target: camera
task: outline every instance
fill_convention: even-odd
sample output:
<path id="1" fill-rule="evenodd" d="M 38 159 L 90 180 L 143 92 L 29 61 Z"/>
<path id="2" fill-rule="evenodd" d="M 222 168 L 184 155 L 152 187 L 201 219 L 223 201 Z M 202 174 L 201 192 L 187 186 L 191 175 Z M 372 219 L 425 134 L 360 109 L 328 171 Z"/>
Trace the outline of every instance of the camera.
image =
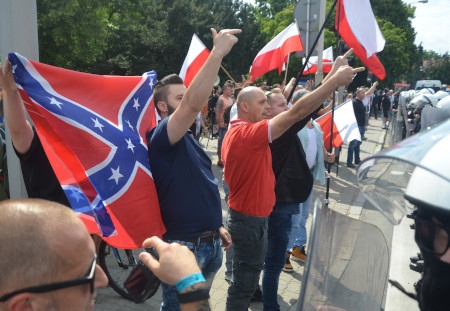
<path id="1" fill-rule="evenodd" d="M 160 285 L 160 281 L 153 273 L 143 262 L 139 260 L 137 264 L 131 271 L 124 283 L 124 286 L 135 303 L 139 303 L 143 302 L 154 295 L 158 289 Z M 158 260 L 159 257 L 154 248 L 149 248 L 151 249 L 146 249 L 150 254 Z"/>

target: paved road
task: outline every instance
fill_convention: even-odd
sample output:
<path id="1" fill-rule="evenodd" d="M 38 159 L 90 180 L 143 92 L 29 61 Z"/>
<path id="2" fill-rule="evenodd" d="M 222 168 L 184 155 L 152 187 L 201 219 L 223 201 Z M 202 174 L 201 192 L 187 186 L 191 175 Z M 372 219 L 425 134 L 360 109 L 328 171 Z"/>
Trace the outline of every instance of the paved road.
<path id="1" fill-rule="evenodd" d="M 413 233 L 409 226 L 408 220 L 393 230 L 392 226 L 367 202 L 359 191 L 356 182 L 355 169 L 346 168 L 347 147 L 343 146 L 340 156 L 340 162 L 339 166 L 334 165 L 331 172 L 330 187 L 328 198 L 330 208 L 342 214 L 374 224 L 382 231 L 391 250 L 391 277 L 397 280 L 409 290 L 413 291 L 412 284 L 418 279 L 419 275 L 408 268 L 409 256 L 414 255 L 417 249 L 412 238 Z M 160 289 L 151 299 L 142 304 L 136 304 L 122 298 L 109 287 L 98 292 L 96 310 L 114 311 L 119 310 L 158 310 L 161 302 L 161 293 Z M 304 264 L 293 261 L 294 273 L 282 273 L 279 287 L 278 298 L 282 311 L 291 310 L 296 310 L 304 271 Z M 367 139 L 361 146 L 361 158 L 363 159 L 379 151 L 384 147 L 386 131 L 381 129 L 381 121 L 371 119 L 366 135 Z M 210 302 L 214 311 L 225 310 L 226 295 L 228 284 L 224 279 L 224 264 L 217 274 L 212 286 Z M 412 311 L 419 310 L 416 303 L 388 285 L 385 310 L 407 310 Z M 222 170 L 215 165 L 217 161 L 217 140 L 208 140 L 204 137 L 201 142 L 205 147 L 213 162 L 213 171 L 220 182 L 222 178 Z M 323 201 L 326 196 L 326 188 L 316 184 L 313 196 Z M 262 303 L 253 302 L 248 310 L 262 310 Z M 226 203 L 222 200 L 222 209 L 224 217 L 226 213 Z M 220 184 L 221 195 L 223 199 L 223 190 Z M 310 229 L 311 216 L 307 225 Z"/>

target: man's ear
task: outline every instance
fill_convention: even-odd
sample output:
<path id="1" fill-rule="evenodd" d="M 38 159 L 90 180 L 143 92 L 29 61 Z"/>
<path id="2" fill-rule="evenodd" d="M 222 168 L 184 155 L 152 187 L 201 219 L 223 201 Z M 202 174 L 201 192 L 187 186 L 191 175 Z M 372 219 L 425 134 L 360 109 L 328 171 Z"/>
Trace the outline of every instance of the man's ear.
<path id="1" fill-rule="evenodd" d="M 249 112 L 248 111 L 249 106 L 247 102 L 241 102 L 240 105 L 241 110 L 245 112 Z"/>
<path id="2" fill-rule="evenodd" d="M 168 112 L 168 108 L 166 103 L 162 101 L 158 101 L 157 106 L 160 111 L 163 112 L 167 113 Z"/>
<path id="3" fill-rule="evenodd" d="M 38 310 L 37 301 L 35 300 L 33 295 L 29 293 L 21 293 L 10 298 L 7 303 L 7 309 L 5 310 L 12 311 L 31 311 Z"/>

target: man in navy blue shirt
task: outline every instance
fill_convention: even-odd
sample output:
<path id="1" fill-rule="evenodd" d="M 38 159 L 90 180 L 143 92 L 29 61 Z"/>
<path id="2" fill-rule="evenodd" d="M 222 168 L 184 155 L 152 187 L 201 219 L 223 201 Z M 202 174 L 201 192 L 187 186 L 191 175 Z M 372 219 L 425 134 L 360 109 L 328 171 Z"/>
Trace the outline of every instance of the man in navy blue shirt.
<path id="1" fill-rule="evenodd" d="M 237 41 L 236 35 L 242 30 L 223 30 L 217 33 L 213 28 L 214 46 L 208 59 L 196 76 L 187 90 L 181 78 L 174 74 L 165 77 L 158 82 L 154 89 L 154 102 L 162 121 L 147 134 L 150 165 L 157 191 L 161 210 L 162 218 L 167 230 L 163 237 L 166 242 L 175 242 L 185 245 L 194 252 L 207 283 L 209 289 L 216 273 L 221 266 L 223 254 L 220 245 L 226 250 L 231 246 L 231 237 L 222 225 L 222 217 L 221 202 L 218 187 L 218 182 L 211 169 L 211 161 L 199 143 L 186 133 L 206 101 L 212 88 L 222 60 L 228 53 Z M 160 310 L 180 310 L 176 287 L 163 283 L 163 300 Z"/>

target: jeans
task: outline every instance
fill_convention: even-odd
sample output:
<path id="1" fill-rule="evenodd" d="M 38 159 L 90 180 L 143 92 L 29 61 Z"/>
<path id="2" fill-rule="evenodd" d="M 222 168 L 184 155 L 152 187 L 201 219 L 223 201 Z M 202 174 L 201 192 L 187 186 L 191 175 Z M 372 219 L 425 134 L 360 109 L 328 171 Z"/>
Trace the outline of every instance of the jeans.
<path id="1" fill-rule="evenodd" d="M 286 250 L 289 240 L 289 235 L 291 231 L 291 216 L 299 211 L 298 207 L 298 203 L 285 203 L 277 202 L 269 218 L 268 229 L 268 242 L 264 265 L 264 271 L 262 280 L 263 302 L 263 310 L 268 311 L 270 310 L 279 311 L 280 307 L 277 301 L 277 294 L 280 275 L 286 260 Z"/>
<path id="2" fill-rule="evenodd" d="M 359 164 L 360 160 L 360 147 L 362 139 L 363 141 L 365 131 L 365 127 L 363 126 L 358 126 L 361 136 L 361 142 L 355 139 L 350 142 L 348 147 L 347 164 L 352 164 L 353 162 L 353 153 L 355 156 L 355 164 Z"/>
<path id="3" fill-rule="evenodd" d="M 232 238 L 234 247 L 233 266 L 233 276 L 228 291 L 226 310 L 231 311 L 247 311 L 250 304 L 250 300 L 255 291 L 260 274 L 263 267 L 267 246 L 268 217 L 259 217 L 246 215 L 236 211 L 229 209 L 228 220 L 227 218 L 228 230 Z"/>
<path id="4" fill-rule="evenodd" d="M 306 223 L 308 218 L 312 199 L 313 195 L 313 188 L 310 194 L 306 201 L 299 204 L 300 213 L 292 215 L 291 222 L 292 222 L 292 226 L 289 238 L 289 242 L 286 251 L 288 251 L 295 246 L 300 246 L 306 245 L 307 241 L 307 236 Z"/>
<path id="5" fill-rule="evenodd" d="M 209 289 L 210 289 L 215 275 L 222 265 L 222 259 L 223 255 L 219 238 L 213 242 L 197 243 L 174 240 L 165 241 L 170 243 L 175 242 L 188 247 L 195 254 L 198 264 L 202 271 L 202 273 L 206 280 Z M 161 282 L 163 293 L 162 292 L 163 301 L 160 310 L 180 310 L 180 305 L 177 296 L 177 290 L 175 286 L 169 285 Z"/>
<path id="6" fill-rule="evenodd" d="M 224 137 L 228 130 L 228 127 L 222 128 L 223 127 L 219 127 L 218 132 L 219 135 L 218 140 L 218 155 L 221 151 L 221 148 Z"/>
<path id="7" fill-rule="evenodd" d="M 226 266 L 225 274 L 225 278 L 230 281 L 232 277 L 232 260 L 234 253 L 233 243 L 230 248 L 226 251 L 226 255 L 225 268 Z M 224 201 L 228 204 L 229 191 L 229 187 L 225 181 L 223 177 L 222 180 L 222 184 L 225 195 Z"/>

